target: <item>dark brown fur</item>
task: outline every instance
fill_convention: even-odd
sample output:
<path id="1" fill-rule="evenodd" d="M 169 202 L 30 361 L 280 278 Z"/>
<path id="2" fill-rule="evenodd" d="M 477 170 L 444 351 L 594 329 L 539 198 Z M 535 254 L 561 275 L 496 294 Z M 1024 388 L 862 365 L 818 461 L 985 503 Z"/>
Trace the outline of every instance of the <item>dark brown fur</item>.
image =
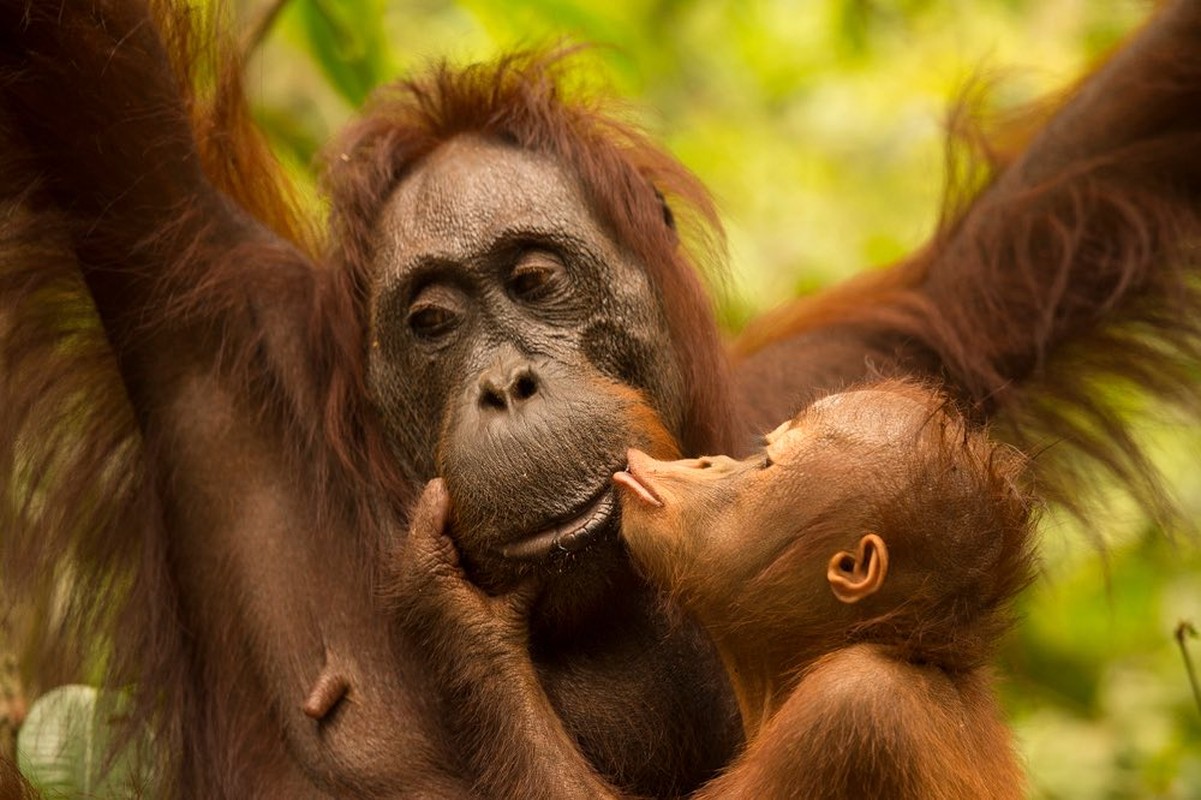
<path id="1" fill-rule="evenodd" d="M 816 396 L 877 372 L 934 375 L 982 417 L 994 416 L 1026 445 L 1058 441 L 1114 472 L 1153 508 L 1163 509 L 1157 483 L 1098 378 L 1117 376 L 1196 411 L 1197 394 L 1186 367 L 1195 362 L 1201 313 L 1188 247 L 1197 235 L 1198 145 L 1201 141 L 1201 10 L 1189 2 L 1170 3 L 1142 34 L 1076 91 L 1024 151 L 998 162 L 995 177 L 977 199 L 953 197 L 933 244 L 907 263 L 800 305 L 744 335 L 733 381 L 727 380 L 703 286 L 664 221 L 656 186 L 671 201 L 685 244 L 714 229 L 712 208 L 696 181 L 644 138 L 589 105 L 562 98 L 558 61 L 519 58 L 461 73 L 445 68 L 384 94 L 328 157 L 334 240 L 325 245 L 296 211 L 283 178 L 248 119 L 234 60 L 211 32 L 189 33 L 196 19 L 164 1 L 149 12 L 136 0 L 0 0 L 0 331 L 3 335 L 0 465 L 3 590 L 51 610 L 33 647 L 39 681 L 74 679 L 102 639 L 109 684 L 138 687 L 139 717 L 156 723 L 164 791 L 197 796 L 273 794 L 385 796 L 401 789 L 442 797 L 468 794 L 474 778 L 433 698 L 434 679 L 411 648 L 397 641 L 374 593 L 379 559 L 418 490 L 384 439 L 364 386 L 366 259 L 381 206 L 406 169 L 456 132 L 476 131 L 552 154 L 573 169 L 600 216 L 642 260 L 663 297 L 691 396 L 683 446 L 686 452 L 729 450 L 732 431 L 769 428 Z M 327 668 L 348 676 L 349 692 L 319 727 L 301 711 L 309 690 Z M 706 732 L 671 731 L 680 751 L 705 747 Z M 1048 480 L 1073 476 L 1059 458 L 1042 456 Z M 649 696 L 676 675 L 646 675 Z M 589 705 L 604 710 L 611 697 L 597 687 Z M 641 665 L 646 653 L 601 654 Z M 499 747 L 493 769 L 513 766 Z M 725 393 L 742 398 L 732 414 Z"/>

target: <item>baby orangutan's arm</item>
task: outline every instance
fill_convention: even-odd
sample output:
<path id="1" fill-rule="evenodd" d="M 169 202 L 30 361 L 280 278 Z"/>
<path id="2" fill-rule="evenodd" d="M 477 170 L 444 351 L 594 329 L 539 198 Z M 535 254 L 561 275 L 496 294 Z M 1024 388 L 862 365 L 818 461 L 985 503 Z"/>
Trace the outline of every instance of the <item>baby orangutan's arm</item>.
<path id="1" fill-rule="evenodd" d="M 441 479 L 429 482 L 415 511 L 409 535 L 390 559 L 388 595 L 408 640 L 427 657 L 437 696 L 457 733 L 482 795 L 493 798 L 542 798 L 556 800 L 617 798 L 617 794 L 595 773 L 563 726 L 539 682 L 528 649 L 528 611 L 532 593 L 525 587 L 505 596 L 491 597 L 469 582 L 459 564 L 457 551 L 445 532 L 449 498 Z"/>

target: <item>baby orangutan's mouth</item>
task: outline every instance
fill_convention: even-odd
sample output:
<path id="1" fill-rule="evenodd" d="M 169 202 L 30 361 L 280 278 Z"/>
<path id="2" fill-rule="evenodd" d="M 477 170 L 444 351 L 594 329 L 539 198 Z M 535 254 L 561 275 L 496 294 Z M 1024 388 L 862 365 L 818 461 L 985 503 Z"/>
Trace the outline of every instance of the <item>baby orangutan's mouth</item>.
<path id="1" fill-rule="evenodd" d="M 662 500 L 644 476 L 640 474 L 632 460 L 625 471 L 616 472 L 613 476 L 613 482 L 644 504 L 657 508 L 663 506 Z"/>
<path id="2" fill-rule="evenodd" d="M 555 552 L 576 552 L 600 537 L 608 529 L 617 509 L 616 499 L 610 487 L 602 486 L 599 492 L 586 502 L 579 512 L 562 521 L 551 524 L 548 528 L 499 547 L 498 552 L 504 558 L 521 561 L 535 561 L 543 559 Z"/>

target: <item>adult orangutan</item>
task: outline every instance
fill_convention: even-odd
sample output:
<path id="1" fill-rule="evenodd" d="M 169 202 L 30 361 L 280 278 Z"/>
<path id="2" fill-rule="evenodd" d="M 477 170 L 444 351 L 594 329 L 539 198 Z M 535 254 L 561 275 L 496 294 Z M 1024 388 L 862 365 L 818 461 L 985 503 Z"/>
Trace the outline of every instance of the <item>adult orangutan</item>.
<path id="1" fill-rule="evenodd" d="M 331 149 L 326 185 L 334 206 L 328 249 L 315 247 L 245 113 L 232 60 L 222 82 L 177 8 L 134 0 L 0 0 L 0 247 L 4 385 L 0 434 L 4 589 L 52 607 L 41 676 L 100 632 L 111 634 L 108 681 L 137 687 L 137 717 L 154 723 L 162 793 L 196 796 L 469 796 L 479 777 L 473 727 L 452 722 L 437 679 L 376 594 L 381 552 L 404 551 L 410 503 L 424 482 L 441 473 L 457 498 L 453 535 L 473 579 L 497 593 L 534 583 L 530 653 L 550 702 L 587 758 L 615 785 L 653 795 L 691 790 L 728 762 L 741 739 L 734 702 L 709 642 L 691 624 L 668 619 L 653 591 L 626 562 L 608 480 L 631 444 L 663 455 L 732 452 L 744 433 L 771 428 L 817 394 L 877 372 L 931 375 L 977 413 L 1036 435 L 1049 429 L 1135 486 L 1155 488 L 1094 378 L 1111 374 L 1141 381 L 1164 396 L 1195 398 L 1182 359 L 1196 355 L 1198 306 L 1185 249 L 1197 230 L 1201 8 L 1177 1 L 1073 94 L 1023 152 L 997 162 L 997 177 L 912 260 L 792 309 L 745 336 L 730 378 L 693 261 L 714 216 L 703 191 L 682 168 L 641 136 L 558 90 L 561 62 L 517 58 L 461 71 L 442 68 L 385 92 Z M 523 757 L 498 743 L 489 770 Z"/>
<path id="2" fill-rule="evenodd" d="M 1008 605 L 1032 577 L 1032 499 L 1022 481 L 1023 459 L 970 426 L 942 397 L 910 382 L 888 381 L 822 397 L 767 437 L 764 450 L 738 462 L 725 456 L 663 462 L 631 449 L 628 469 L 613 476 L 622 491 L 622 537 L 639 568 L 713 637 L 738 699 L 748 747 L 728 769 L 693 798 L 894 798 L 898 800 L 1015 800 L 1024 796 L 1024 780 L 990 683 L 989 656 L 1009 622 Z M 474 742 L 486 796 L 613 798 L 622 794 L 593 773 L 552 711 L 529 657 L 523 613 L 528 591 L 492 598 L 465 580 L 444 528 L 454 500 L 439 481 L 432 482 L 417 509 L 406 555 L 395 567 L 396 599 L 441 681 L 453 713 L 490 732 Z M 491 750 L 497 740 L 529 755 L 495 770 Z M 459 638 L 440 635 L 448 628 L 467 632 Z"/>

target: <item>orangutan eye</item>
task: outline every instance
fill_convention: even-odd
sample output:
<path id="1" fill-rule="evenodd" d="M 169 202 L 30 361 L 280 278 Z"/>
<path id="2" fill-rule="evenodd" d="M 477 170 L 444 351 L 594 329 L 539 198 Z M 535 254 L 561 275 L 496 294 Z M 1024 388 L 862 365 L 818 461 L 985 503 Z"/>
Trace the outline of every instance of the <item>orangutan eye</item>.
<path id="1" fill-rule="evenodd" d="M 449 333 L 457 327 L 461 318 L 461 306 L 454 292 L 440 286 L 431 286 L 421 291 L 410 305 L 406 321 L 411 331 L 418 337 L 424 339 L 436 339 Z"/>
<path id="2" fill-rule="evenodd" d="M 552 274 L 550 270 L 546 269 L 526 267 L 514 273 L 510 282 L 510 286 L 516 295 L 528 297 L 551 280 Z"/>
<path id="3" fill-rule="evenodd" d="M 549 296 L 562 284 L 566 276 L 566 271 L 562 262 L 552 254 L 538 249 L 524 254 L 510 274 L 507 287 L 513 296 L 525 301 L 536 301 Z"/>
<path id="4" fill-rule="evenodd" d="M 409 319 L 409 325 L 414 332 L 423 337 L 432 337 L 444 332 L 453 326 L 454 315 L 446 309 L 435 306 L 428 306 L 423 308 L 414 309 L 411 313 Z"/>
<path id="5" fill-rule="evenodd" d="M 766 469 L 774 465 L 774 462 L 769 455 L 765 453 L 760 465 L 760 469 Z"/>

